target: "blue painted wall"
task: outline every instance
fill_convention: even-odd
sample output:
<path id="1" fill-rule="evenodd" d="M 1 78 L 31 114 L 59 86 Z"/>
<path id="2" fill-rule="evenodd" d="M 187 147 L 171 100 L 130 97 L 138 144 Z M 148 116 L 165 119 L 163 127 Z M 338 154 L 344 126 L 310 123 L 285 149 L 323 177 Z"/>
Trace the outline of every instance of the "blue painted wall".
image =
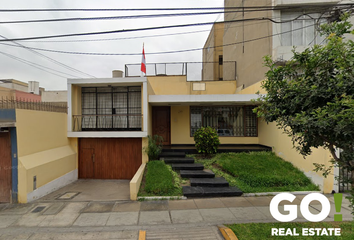
<path id="1" fill-rule="evenodd" d="M 18 203 L 18 162 L 17 143 L 17 132 L 15 127 L 12 127 L 8 129 L 10 129 L 11 145 L 12 166 L 12 203 Z"/>
<path id="2" fill-rule="evenodd" d="M 0 121 L 7 121 L 12 122 L 16 121 L 16 114 L 15 109 L 0 109 Z"/>

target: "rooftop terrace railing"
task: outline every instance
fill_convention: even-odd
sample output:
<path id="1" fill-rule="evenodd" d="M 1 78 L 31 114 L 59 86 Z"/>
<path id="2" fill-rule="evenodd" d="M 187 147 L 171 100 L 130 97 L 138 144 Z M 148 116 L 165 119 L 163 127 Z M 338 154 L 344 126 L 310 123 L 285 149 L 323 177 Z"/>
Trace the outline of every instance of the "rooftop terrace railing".
<path id="1" fill-rule="evenodd" d="M 229 81 L 236 80 L 236 73 L 237 65 L 235 61 L 225 61 L 221 62 L 182 62 L 160 63 L 146 63 L 146 76 L 187 76 L 187 81 L 207 81 L 220 80 Z M 125 64 L 125 77 L 138 77 L 142 76 L 141 67 L 141 64 Z"/>

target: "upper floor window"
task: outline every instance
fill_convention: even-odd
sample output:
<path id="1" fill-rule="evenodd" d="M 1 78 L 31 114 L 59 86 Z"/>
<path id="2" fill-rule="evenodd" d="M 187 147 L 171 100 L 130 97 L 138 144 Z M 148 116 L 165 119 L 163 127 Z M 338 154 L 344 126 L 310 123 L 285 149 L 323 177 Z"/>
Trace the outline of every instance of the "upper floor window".
<path id="1" fill-rule="evenodd" d="M 88 87 L 82 88 L 82 112 L 81 121 L 82 131 L 141 131 L 141 122 L 142 118 L 141 109 L 141 86 L 135 87 Z"/>
<path id="2" fill-rule="evenodd" d="M 282 31 L 281 38 L 281 46 L 308 46 L 316 44 L 321 44 L 325 39 L 317 30 L 320 24 L 324 23 L 325 19 L 317 20 L 322 16 L 319 14 L 312 14 L 314 13 L 303 15 L 303 12 L 291 12 L 281 11 L 281 33 Z"/>

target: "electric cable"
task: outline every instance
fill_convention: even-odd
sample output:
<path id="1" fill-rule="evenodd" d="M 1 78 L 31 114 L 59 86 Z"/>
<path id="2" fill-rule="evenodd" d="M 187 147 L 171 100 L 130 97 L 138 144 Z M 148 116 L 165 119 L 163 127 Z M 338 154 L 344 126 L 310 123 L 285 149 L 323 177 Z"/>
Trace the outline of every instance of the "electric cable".
<path id="1" fill-rule="evenodd" d="M 64 51 L 48 49 L 27 47 L 29 48 L 40 51 L 52 52 L 57 53 L 67 54 L 82 55 L 87 55 L 106 56 L 128 56 L 141 55 L 141 53 L 98 53 L 82 52 Z M 303 29 L 314 26 L 316 24 L 312 24 L 307 26 L 283 32 L 265 36 L 252 39 L 233 43 L 216 46 L 211 46 L 211 48 L 215 48 L 234 45 L 255 41 L 276 36 Z M 145 52 L 146 55 L 170 54 L 175 53 L 187 52 L 198 51 L 205 49 L 203 48 L 195 48 L 193 49 L 189 49 L 173 51 L 158 52 L 154 52 L 150 53 L 149 52 Z M 2 45 L 4 45 L 14 47 L 21 47 L 19 46 L 18 46 L 6 43 L 0 43 Z"/>
<path id="2" fill-rule="evenodd" d="M 41 67 L 37 65 L 33 64 L 33 63 L 26 60 L 22 59 L 10 54 L 6 53 L 0 51 L 0 54 L 2 54 L 8 57 L 16 60 L 33 67 L 41 70 L 46 72 L 57 76 L 62 78 L 66 78 L 66 77 L 59 74 L 54 73 L 49 71 L 42 68 L 43 66 Z M 55 69 L 54 71 L 56 71 Z"/>
<path id="3" fill-rule="evenodd" d="M 0 12 L 69 12 L 71 11 L 76 12 L 80 11 L 85 12 L 95 12 L 99 11 L 103 12 L 116 11 L 186 11 L 199 10 L 197 11 L 206 10 L 224 10 L 247 9 L 263 9 L 270 8 L 267 6 L 248 6 L 246 7 L 201 7 L 195 8 L 197 7 L 185 8 L 125 8 L 127 9 L 121 8 L 104 8 L 92 9 L 88 8 L 86 9 L 82 8 L 74 9 L 66 8 L 60 9 L 56 8 L 52 9 L 34 9 L 36 8 L 30 9 L 0 9 Z M 273 10 L 293 9 L 304 8 L 311 8 L 309 7 L 315 8 L 322 7 L 315 4 L 303 4 L 300 6 L 282 6 L 272 7 Z M 354 4 L 348 3 L 339 4 L 335 3 L 336 4 L 332 4 L 326 5 L 326 7 L 341 6 L 353 6 Z"/>
<path id="4" fill-rule="evenodd" d="M 0 42 L 15 41 L 33 40 L 40 39 L 58 38 L 65 37 L 81 36 L 96 35 L 108 34 L 117 33 L 128 32 L 145 31 L 162 29 L 175 28 L 187 27 L 196 26 L 212 25 L 216 23 L 214 22 L 204 22 L 202 23 L 197 23 L 185 24 L 175 25 L 161 26 L 144 28 L 128 29 L 115 30 L 107 31 L 94 32 L 78 33 L 69 34 L 49 35 L 45 36 L 29 37 L 22 38 L 4 39 L 0 39 Z M 266 20 L 270 21 L 274 23 L 282 23 L 282 21 L 276 21 L 270 18 L 266 17 L 262 17 L 260 18 L 256 18 L 242 19 L 236 20 L 222 21 L 222 23 L 231 23 L 249 21 L 266 21 Z"/>
<path id="5" fill-rule="evenodd" d="M 75 68 L 69 66 L 52 58 L 45 55 L 36 51 L 34 50 L 36 49 L 32 49 L 22 44 L 18 43 L 14 41 L 13 42 L 13 43 L 32 52 L 53 62 L 56 64 L 68 69 L 69 70 L 77 72 L 85 75 L 91 77 L 95 78 L 94 76 L 81 71 Z M 0 35 L 0 37 L 4 38 L 5 39 L 9 39 L 2 35 Z"/>

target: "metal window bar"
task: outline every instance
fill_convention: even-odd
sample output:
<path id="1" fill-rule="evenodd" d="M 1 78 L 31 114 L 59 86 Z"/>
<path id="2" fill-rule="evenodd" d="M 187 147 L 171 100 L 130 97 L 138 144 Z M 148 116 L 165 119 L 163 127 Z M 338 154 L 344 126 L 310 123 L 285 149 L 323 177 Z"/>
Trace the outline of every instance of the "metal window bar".
<path id="1" fill-rule="evenodd" d="M 82 115 L 74 115 L 74 121 L 73 131 L 141 131 L 142 116 L 141 111 L 141 86 L 136 87 L 112 87 L 82 88 Z"/>
<path id="2" fill-rule="evenodd" d="M 190 117 L 191 121 L 190 132 L 191 136 L 193 136 L 196 130 L 200 128 L 201 126 L 205 127 L 209 126 L 215 128 L 217 131 L 219 136 L 249 137 L 258 136 L 257 123 L 257 116 L 251 110 L 255 107 L 249 106 L 206 106 L 201 107 L 191 106 L 190 110 L 191 114 Z"/>
<path id="3" fill-rule="evenodd" d="M 351 189 L 351 170 L 350 172 L 347 168 L 341 167 L 339 169 L 338 183 L 339 187 L 339 192 L 343 192 L 350 191 Z"/>
<path id="4" fill-rule="evenodd" d="M 180 76 L 186 76 L 188 81 L 210 81 L 219 80 L 228 81 L 232 81 L 236 80 L 236 69 L 237 65 L 235 61 L 222 61 L 222 67 L 218 67 L 214 70 L 219 72 L 213 73 L 214 66 L 219 66 L 219 61 L 215 62 L 182 62 L 160 63 L 146 63 L 147 72 L 146 76 L 171 76 L 175 75 Z M 140 69 L 141 63 L 137 64 L 125 64 L 125 77 L 140 77 L 141 73 Z M 212 73 L 212 74 L 205 74 L 207 73 Z"/>

